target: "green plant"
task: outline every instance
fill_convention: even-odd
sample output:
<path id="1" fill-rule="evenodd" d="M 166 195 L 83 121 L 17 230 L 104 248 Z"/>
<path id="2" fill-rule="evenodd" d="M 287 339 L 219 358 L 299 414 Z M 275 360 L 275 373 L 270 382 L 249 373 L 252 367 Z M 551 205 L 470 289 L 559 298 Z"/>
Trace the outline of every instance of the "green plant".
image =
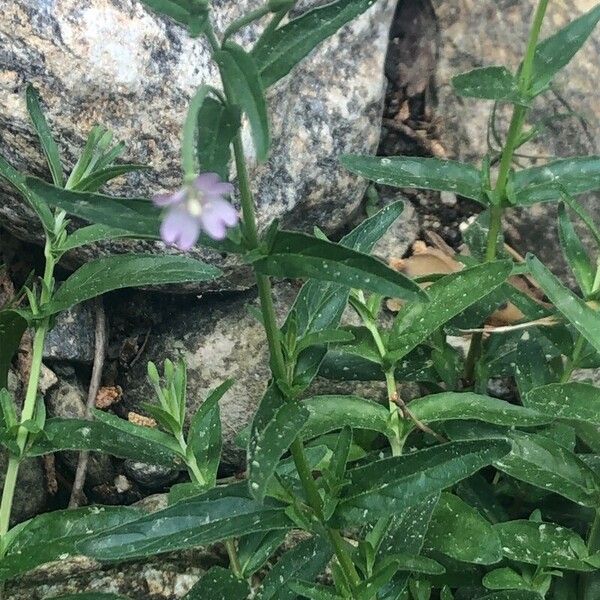
<path id="1" fill-rule="evenodd" d="M 47 231 L 47 269 L 40 293 L 29 290 L 30 310 L 9 309 L 2 335 L 12 342 L 1 363 L 6 365 L 27 322 L 37 329 L 30 391 L 19 423 L 7 391 L 1 392 L 4 421 L 2 443 L 11 451 L 11 478 L 21 458 L 67 448 L 94 449 L 187 469 L 191 481 L 171 489 L 169 508 L 144 516 L 135 509 L 107 508 L 92 522 L 89 509 L 50 513 L 8 532 L 12 485 L 6 484 L 0 519 L 4 557 L 0 564 L 0 578 L 7 579 L 66 553 L 82 553 L 103 561 L 127 560 L 223 541 L 230 557 L 230 569 L 210 568 L 186 598 L 284 598 L 381 600 L 595 598 L 600 581 L 600 461 L 600 389 L 570 380 L 575 368 L 600 365 L 600 272 L 575 233 L 567 206 L 583 221 L 600 247 L 600 232 L 574 196 L 600 188 L 600 157 L 575 157 L 514 171 L 514 153 L 537 133 L 524 128 L 530 105 L 577 52 L 600 19 L 600 5 L 544 41 L 538 39 L 548 0 L 539 1 L 524 59 L 516 75 L 501 66 L 482 67 L 453 79 L 459 95 L 513 104 L 513 116 L 500 153 L 484 157 L 481 167 L 429 158 L 345 156 L 346 168 L 380 184 L 457 192 L 485 208 L 464 238 L 471 250 L 458 273 L 411 280 L 369 255 L 376 243 L 403 210 L 400 202 L 376 212 L 340 241 L 280 229 L 277 223 L 259 232 L 241 137 L 241 114 L 247 116 L 258 158 L 265 161 L 271 147 L 265 90 L 292 70 L 318 43 L 373 4 L 374 0 L 337 0 L 282 23 L 295 2 L 273 0 L 230 25 L 220 40 L 212 29 L 209 3 L 198 0 L 146 0 L 146 4 L 186 26 L 191 35 L 206 37 L 221 75 L 222 89 L 202 86 L 193 97 L 184 129 L 182 155 L 184 186 L 180 192 L 148 202 L 107 196 L 63 182 L 47 134 L 39 134 L 52 167 L 54 184 L 17 174 L 2 162 L 2 172 L 36 209 Z M 162 430 L 147 430 L 101 413 L 94 422 L 53 419 L 44 422 L 42 406 L 35 410 L 41 343 L 53 315 L 77 302 L 132 282 L 141 263 L 146 267 L 140 285 L 218 276 L 215 269 L 184 258 L 111 258 L 111 277 L 86 264 L 55 291 L 51 272 L 70 238 L 89 240 L 125 235 L 159 238 L 162 221 L 175 209 L 184 213 L 175 230 L 163 227 L 163 237 L 187 248 L 195 240 L 243 257 L 255 273 L 272 375 L 246 438 L 248 481 L 218 482 L 217 469 L 221 445 L 218 402 L 230 383 L 221 384 L 207 399 L 184 432 L 186 365 L 166 362 L 162 379 L 152 363 L 148 369 L 159 403 L 145 406 Z M 558 200 L 561 246 L 580 286 L 580 297 L 568 289 L 533 255 L 519 265 L 502 252 L 501 218 L 505 209 Z M 317 374 L 342 379 L 385 380 L 388 393 L 387 407 L 369 398 L 337 395 L 309 397 L 309 387 Z M 271 276 L 307 279 L 281 327 L 276 321 L 271 290 Z M 222 182 L 234 160 L 243 218 L 238 226 L 222 203 L 218 229 L 204 222 L 211 201 L 223 202 L 230 187 Z M 508 300 L 523 313 L 522 322 L 487 335 L 481 323 Z M 249 589 L 253 578 L 294 528 L 311 535 L 281 556 L 256 589 Z M 235 32 L 267 14 L 271 18 L 250 52 L 230 41 Z M 486 395 L 490 377 L 514 376 L 520 393 L 512 403 Z M 542 306 L 510 282 L 512 275 L 532 275 L 552 303 Z M 49 205 L 95 223 L 91 234 L 65 234 L 65 212 L 51 213 Z M 408 403 L 398 395 L 398 381 L 419 381 L 433 392 Z M 475 331 L 466 358 L 448 342 L 455 331 Z M 381 317 L 384 297 L 406 301 L 389 327 Z M 349 303 L 362 325 L 342 325 L 342 314 Z M 314 582 L 329 564 L 329 584 Z"/>

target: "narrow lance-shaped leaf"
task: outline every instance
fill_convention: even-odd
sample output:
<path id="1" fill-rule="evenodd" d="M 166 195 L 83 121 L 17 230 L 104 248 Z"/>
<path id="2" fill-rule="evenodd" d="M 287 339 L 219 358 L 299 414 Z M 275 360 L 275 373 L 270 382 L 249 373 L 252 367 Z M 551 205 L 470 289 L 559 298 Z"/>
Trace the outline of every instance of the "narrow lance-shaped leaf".
<path id="1" fill-rule="evenodd" d="M 502 66 L 489 66 L 487 67 L 477 68 L 465 73 L 453 77 L 452 84 L 457 93 L 462 96 L 482 99 L 486 99 L 500 101 L 519 101 L 519 96 L 518 85 L 512 73 Z"/>
<path id="2" fill-rule="evenodd" d="M 270 35 L 264 39 L 264 43 L 258 45 L 253 49 L 252 54 L 260 72 L 261 78 L 264 86 L 268 87 L 289 73 L 291 69 L 313 50 L 318 44 L 332 35 L 341 27 L 365 11 L 374 4 L 376 0 L 336 0 L 326 5 L 315 8 L 277 29 Z"/>
<path id="3" fill-rule="evenodd" d="M 194 0 L 142 0 L 148 7 L 158 12 L 170 17 L 188 29 L 190 35 L 194 37 L 200 34 L 206 24 L 208 16 L 208 4 Z"/>
<path id="4" fill-rule="evenodd" d="M 239 110 L 226 106 L 221 102 L 211 97 L 207 97 L 200 108 L 197 120 L 197 159 L 202 172 L 216 172 L 225 181 L 229 176 L 229 164 L 231 157 L 231 143 L 241 124 Z"/>
<path id="5" fill-rule="evenodd" d="M 376 258 L 347 248 L 343 246 L 298 232 L 278 231 L 275 236 L 268 255 L 257 258 L 252 264 L 258 272 L 276 277 L 309 278 L 331 282 L 354 288 L 370 291 L 386 296 L 392 296 L 418 302 L 427 298 L 418 285 L 403 275 L 394 271 Z"/>
<path id="6" fill-rule="evenodd" d="M 87 176 L 80 180 L 73 186 L 72 190 L 95 192 L 99 190 L 103 185 L 116 178 L 129 173 L 137 171 L 149 170 L 151 167 L 140 164 L 123 164 L 121 165 L 112 165 L 99 170 L 95 170 Z"/>
<path id="7" fill-rule="evenodd" d="M 471 475 L 483 467 L 507 454 L 510 448 L 509 444 L 502 440 L 454 442 L 419 451 L 408 455 L 380 460 L 347 472 L 350 482 L 343 492 L 343 496 L 334 516 L 339 521 L 353 524 L 371 522 L 412 505 L 416 504 Z"/>
<path id="8" fill-rule="evenodd" d="M 53 181 L 58 186 L 64 186 L 64 178 L 62 165 L 58 148 L 49 128 L 41 107 L 39 96 L 36 90 L 32 85 L 28 85 L 26 92 L 26 99 L 28 111 L 37 133 L 49 166 Z"/>
<path id="9" fill-rule="evenodd" d="M 32 207 L 46 231 L 53 231 L 54 227 L 54 217 L 47 204 L 41 199 L 33 193 L 30 190 L 26 184 L 26 177 L 20 173 L 0 155 L 0 176 L 16 189 L 30 205 Z"/>
<path id="10" fill-rule="evenodd" d="M 169 552 L 206 545 L 218 541 L 256 532 L 291 528 L 292 524 L 285 514 L 285 508 L 279 505 L 259 503 L 245 497 L 223 496 L 223 491 L 217 488 L 214 492 L 181 501 L 168 508 L 124 526 L 115 528 L 108 533 L 88 538 L 79 544 L 79 550 L 86 555 L 102 560 L 125 560 L 138 557 L 153 556 L 159 553 Z"/>
<path id="11" fill-rule="evenodd" d="M 47 315 L 59 312 L 84 301 L 114 290 L 140 286 L 197 282 L 215 279 L 222 272 L 217 268 L 197 260 L 182 256 L 128 255 L 117 255 L 95 260 L 85 264 L 66 280 L 54 295 L 50 303 L 42 308 Z"/>
<path id="12" fill-rule="evenodd" d="M 591 345 L 596 351 L 600 352 L 600 316 L 600 311 L 592 308 L 569 290 L 534 256 L 528 254 L 527 261 L 531 273 L 556 308 Z"/>
<path id="13" fill-rule="evenodd" d="M 66 242 L 61 246 L 61 250 L 65 252 L 82 246 L 98 242 L 111 240 L 120 238 L 131 237 L 132 233 L 123 229 L 118 229 L 101 224 L 95 224 L 80 228 L 68 236 Z"/>
<path id="14" fill-rule="evenodd" d="M 58 207 L 69 213 L 93 223 L 98 223 L 118 229 L 124 229 L 141 237 L 159 238 L 159 232 L 161 212 L 147 200 L 134 198 L 117 198 L 89 192 L 79 192 L 64 190 L 33 177 L 27 177 L 26 185 L 33 195 L 52 206 Z"/>
<path id="15" fill-rule="evenodd" d="M 101 531 L 108 530 L 116 526 L 134 521 L 144 514 L 138 509 L 127 507 L 88 507 L 72 510 L 57 511 L 37 516 L 26 524 L 12 539 L 0 565 L 0 580 L 5 580 L 26 572 L 42 564 L 57 560 L 64 555 L 79 555 L 75 545 L 83 539 Z"/>
<path id="16" fill-rule="evenodd" d="M 302 542 L 284 554 L 267 574 L 262 584 L 261 600 L 296 600 L 296 595 L 287 584 L 294 580 L 312 580 L 321 573 L 331 558 L 332 552 L 329 542 L 316 536 Z"/>
<path id="17" fill-rule="evenodd" d="M 556 33 L 538 44 L 534 56 L 532 90 L 532 94 L 536 95 L 543 91 L 557 73 L 569 63 L 591 34 L 600 19 L 600 5 L 597 5 L 588 12 L 568 24 Z"/>
<path id="18" fill-rule="evenodd" d="M 44 429 L 45 436 L 38 436 L 26 453 L 30 456 L 39 456 L 65 450 L 88 450 L 106 453 L 122 458 L 129 458 L 172 468 L 184 468 L 178 445 L 171 436 L 156 429 L 141 427 L 110 414 L 98 412 L 94 421 L 75 419 L 53 418 L 47 420 Z"/>
<path id="19" fill-rule="evenodd" d="M 280 458 L 296 438 L 308 418 L 308 412 L 304 406 L 296 401 L 287 401 L 275 411 L 270 421 L 261 432 L 255 431 L 251 440 L 252 453 L 248 456 L 248 476 L 251 494 L 256 498 L 262 500 L 266 493 L 268 485 L 274 473 Z"/>
<path id="20" fill-rule="evenodd" d="M 554 160 L 542 166 L 537 166 L 517 171 L 511 179 L 509 196 L 512 202 L 519 206 L 526 206 L 540 202 L 557 201 L 564 193 L 572 196 L 600 189 L 600 156 L 586 156 Z"/>
<path id="21" fill-rule="evenodd" d="M 581 560 L 575 551 L 576 547 L 585 548 L 585 544 L 578 534 L 568 528 L 549 523 L 543 523 L 526 520 L 520 520 L 497 524 L 493 527 L 500 537 L 504 556 L 510 560 L 552 568 L 560 568 L 578 571 L 594 571 L 593 567 Z"/>
<path id="22" fill-rule="evenodd" d="M 398 157 L 386 158 L 365 156 L 347 155 L 341 158 L 342 165 L 352 172 L 362 176 L 379 184 L 402 188 L 427 189 L 441 191 L 450 191 L 483 204 L 487 205 L 480 171 L 472 166 L 454 161 L 432 158 L 410 157 Z"/>
<path id="23" fill-rule="evenodd" d="M 231 91 L 242 109 L 247 114 L 257 155 L 259 161 L 264 162 L 268 156 L 270 145 L 270 135 L 267 105 L 261 80 L 257 67 L 251 55 L 238 45 L 232 42 L 227 42 L 222 51 L 218 53 L 216 57 L 221 73 L 225 80 L 225 84 Z"/>
<path id="24" fill-rule="evenodd" d="M 566 259 L 572 271 L 583 294 L 586 295 L 590 293 L 593 286 L 595 270 L 587 251 L 580 237 L 577 233 L 563 203 L 560 203 L 558 209 L 558 229 L 561 246 Z"/>
<path id="25" fill-rule="evenodd" d="M 528 427 L 545 424 L 553 420 L 551 416 L 495 398 L 470 392 L 443 392 L 438 394 L 422 397 L 413 401 L 410 406 L 412 414 L 422 422 L 427 423 L 450 420 L 477 420 L 498 425 Z M 413 423 L 406 424 L 408 430 L 412 429 Z"/>
<path id="26" fill-rule="evenodd" d="M 511 261 L 495 261 L 472 267 L 445 277 L 428 287 L 429 302 L 423 305 L 411 304 L 403 308 L 396 317 L 390 339 L 390 353 L 389 358 L 398 361 L 451 319 L 504 283 L 511 271 Z"/>
<path id="27" fill-rule="evenodd" d="M 553 417 L 573 421 L 582 421 L 591 423 L 595 425 L 600 425 L 600 388 L 590 384 L 578 382 L 571 382 L 567 383 L 556 383 L 536 388 L 530 391 L 524 398 L 524 404 L 534 410 Z"/>
<path id="28" fill-rule="evenodd" d="M 495 462 L 495 466 L 499 469 L 515 478 L 545 490 L 557 493 L 581 505 L 593 507 L 597 506 L 600 501 L 600 481 L 595 474 L 577 455 L 556 442 L 545 436 L 513 431 L 508 436 L 512 442 L 511 452 Z"/>
<path id="29" fill-rule="evenodd" d="M 308 439 L 348 426 L 357 429 L 364 429 L 376 431 L 385 434 L 390 434 L 389 412 L 385 407 L 376 402 L 356 396 L 332 395 L 314 397 L 304 400 L 303 405 L 308 410 L 309 416 L 302 431 L 302 436 Z"/>

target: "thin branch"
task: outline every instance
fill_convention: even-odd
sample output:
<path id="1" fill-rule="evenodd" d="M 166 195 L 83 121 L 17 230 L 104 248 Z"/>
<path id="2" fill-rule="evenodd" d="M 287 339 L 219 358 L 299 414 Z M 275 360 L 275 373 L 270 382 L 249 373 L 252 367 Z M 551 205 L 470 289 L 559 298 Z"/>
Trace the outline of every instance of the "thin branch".
<path id="1" fill-rule="evenodd" d="M 106 347 L 106 319 L 101 297 L 95 300 L 95 348 L 93 365 L 91 379 L 88 392 L 85 414 L 85 420 L 92 420 L 93 416 L 93 410 L 100 385 L 101 378 L 104 364 Z M 80 452 L 74 481 L 68 508 L 75 508 L 78 506 L 82 496 L 83 488 L 85 482 L 89 455 L 89 450 Z"/>

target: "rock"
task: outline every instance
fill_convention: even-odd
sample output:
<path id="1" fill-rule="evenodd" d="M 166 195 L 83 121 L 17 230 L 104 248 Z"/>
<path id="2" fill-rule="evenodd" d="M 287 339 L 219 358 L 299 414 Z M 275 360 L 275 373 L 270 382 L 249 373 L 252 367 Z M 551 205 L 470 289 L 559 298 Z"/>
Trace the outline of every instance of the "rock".
<path id="1" fill-rule="evenodd" d="M 153 165 L 153 174 L 135 174 L 109 188 L 112 193 L 140 196 L 180 185 L 179 139 L 187 102 L 200 83 L 218 85 L 217 73 L 209 58 L 206 44 L 203 39 L 190 40 L 181 27 L 147 9 L 138 0 L 68 0 L 58 3 L 15 1 L 6 6 L 0 26 L 3 72 L 0 82 L 0 125 L 3 153 L 19 169 L 47 177 L 46 169 L 25 110 L 24 89 L 28 81 L 38 86 L 46 108 L 46 113 L 66 163 L 70 168 L 83 148 L 86 136 L 93 124 L 100 122 L 115 132 L 115 138 L 128 140 L 127 159 Z M 252 166 L 253 185 L 257 193 L 259 226 L 263 227 L 276 217 L 286 226 L 310 230 L 316 223 L 330 233 L 344 225 L 362 198 L 366 183 L 341 168 L 336 157 L 345 152 L 373 154 L 377 146 L 384 87 L 383 67 L 394 0 L 380 0 L 366 13 L 323 44 L 292 73 L 268 93 L 273 115 L 273 147 L 268 165 Z M 41 241 L 40 231 L 30 210 L 2 181 L 0 187 L 0 215 L 7 228 L 23 239 Z M 196 250 L 195 254 L 222 266 L 228 278 L 207 285 L 216 289 L 237 289 L 249 286 L 248 273 L 234 261 L 209 250 Z M 121 241 L 72 252 L 68 261 L 71 265 L 108 252 L 137 251 L 166 252 L 160 243 Z M 235 17 L 262 4 L 262 0 L 212 1 L 216 29 L 220 31 Z M 257 27 L 249 27 L 238 41 L 247 45 L 257 37 Z M 322 2 L 313 0 L 299 4 L 304 9 Z"/>
<path id="2" fill-rule="evenodd" d="M 158 491 L 167 487 L 177 479 L 179 475 L 179 471 L 158 465 L 153 465 L 137 461 L 129 460 L 125 460 L 124 465 L 125 473 L 136 482 L 145 488 L 152 491 Z"/>
<path id="3" fill-rule="evenodd" d="M 436 78 L 438 103 L 436 111 L 444 125 L 443 142 L 452 157 L 478 165 L 487 150 L 485 133 L 492 103 L 458 97 L 452 89 L 451 78 L 455 75 L 483 65 L 503 64 L 514 70 L 518 67 L 525 47 L 533 12 L 537 4 L 535 0 L 521 2 L 488 0 L 468 0 L 458 3 L 441 0 L 433 0 L 439 23 L 440 37 L 439 60 Z M 592 37 L 555 80 L 556 93 L 546 93 L 536 99 L 528 124 L 544 122 L 547 128 L 536 141 L 524 147 L 523 152 L 532 155 L 561 157 L 599 153 L 600 111 L 597 87 L 600 46 L 597 37 Z M 558 246 L 555 205 L 541 204 L 529 209 L 508 210 L 506 215 L 507 237 L 520 253 L 534 252 L 559 275 L 572 282 Z M 568 0 L 550 5 L 541 36 L 548 36 L 570 21 L 596 5 L 595 0 Z M 581 197 L 597 222 L 600 218 L 598 193 Z M 508 118 L 508 107 L 500 111 L 500 125 L 505 128 Z M 582 228 L 581 233 L 583 240 L 591 243 L 590 235 Z M 524 166 L 532 162 L 541 164 L 543 160 L 522 160 Z"/>
<path id="4" fill-rule="evenodd" d="M 58 314 L 55 320 L 53 328 L 49 331 L 46 337 L 43 356 L 44 360 L 59 361 L 68 361 L 89 364 L 93 363 L 95 339 L 95 321 L 93 303 L 79 304 L 68 310 Z"/>
<path id="5" fill-rule="evenodd" d="M 151 332 L 143 357 L 129 370 L 124 372 L 120 383 L 123 389 L 123 397 L 117 409 L 124 415 L 129 411 L 144 413 L 142 402 L 156 402 L 152 387 L 147 383 L 146 366 L 149 360 L 160 366 L 167 358 L 173 360 L 181 357 L 188 365 L 188 394 L 187 423 L 211 390 L 230 377 L 235 383 L 220 401 L 224 441 L 222 464 L 225 472 L 237 472 L 244 467 L 244 452 L 235 444 L 235 437 L 252 419 L 269 379 L 268 354 L 263 328 L 249 312 L 249 306 L 258 306 L 254 294 L 246 293 L 234 299 L 210 297 L 197 301 L 168 296 L 158 300 L 140 298 L 140 303 L 153 303 L 155 314 L 162 315 L 162 320 L 156 322 Z M 343 393 L 356 393 L 372 398 L 385 398 L 385 386 L 380 382 L 368 383 L 347 383 L 329 382 L 319 379 L 306 394 Z M 298 288 L 284 282 L 274 287 L 277 315 L 281 323 L 287 313 Z M 348 314 L 348 321 L 356 318 Z"/>
<path id="6" fill-rule="evenodd" d="M 46 400 L 46 404 L 49 417 L 76 418 L 85 418 L 85 401 L 86 395 L 81 388 L 68 382 L 62 381 L 57 388 L 50 392 Z M 86 483 L 92 486 L 98 486 L 112 482 L 114 478 L 114 468 L 110 457 L 105 454 L 91 452 L 89 456 Z M 74 472 L 78 461 L 78 452 L 61 452 L 59 455 L 68 469 Z"/>
<path id="7" fill-rule="evenodd" d="M 38 458 L 31 458 L 23 461 L 20 466 L 11 516 L 11 525 L 25 521 L 44 511 L 48 497 L 42 460 Z M 8 462 L 8 454 L 3 448 L 0 452 L 0 490 L 3 490 Z"/>

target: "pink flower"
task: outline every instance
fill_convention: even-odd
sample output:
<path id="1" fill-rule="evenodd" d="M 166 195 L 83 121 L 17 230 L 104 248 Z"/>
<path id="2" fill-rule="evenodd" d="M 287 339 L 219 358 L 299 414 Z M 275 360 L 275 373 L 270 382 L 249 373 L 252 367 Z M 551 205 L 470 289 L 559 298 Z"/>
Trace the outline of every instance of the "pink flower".
<path id="1" fill-rule="evenodd" d="M 233 227 L 237 224 L 239 219 L 237 211 L 224 197 L 233 193 L 233 184 L 221 181 L 217 173 L 203 173 L 186 186 L 171 194 L 161 194 L 154 196 L 153 201 L 155 206 L 168 208 L 160 229 L 161 238 L 165 243 L 175 246 L 184 252 L 194 247 L 203 229 L 212 239 L 221 240 L 227 236 L 227 228 Z"/>

